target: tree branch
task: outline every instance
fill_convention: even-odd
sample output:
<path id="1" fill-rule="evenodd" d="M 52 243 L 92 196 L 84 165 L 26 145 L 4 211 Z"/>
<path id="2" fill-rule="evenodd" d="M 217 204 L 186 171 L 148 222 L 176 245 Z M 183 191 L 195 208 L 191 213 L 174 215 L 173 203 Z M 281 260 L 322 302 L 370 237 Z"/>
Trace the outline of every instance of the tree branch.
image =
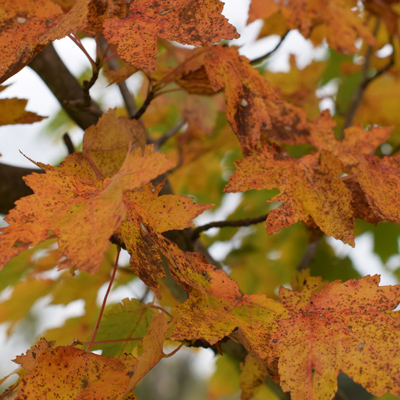
<path id="1" fill-rule="evenodd" d="M 368 72 L 370 65 L 372 55 L 373 47 L 369 46 L 366 53 L 365 60 L 362 72 L 362 76 L 363 78 L 355 93 L 351 104 L 349 109 L 347 113 L 346 120 L 344 125 L 344 129 L 350 127 L 353 123 L 356 113 L 362 101 L 364 93 L 368 86 L 376 79 L 391 68 L 394 64 L 394 47 L 392 46 L 393 49 L 391 57 L 389 61 L 383 68 L 379 70 L 372 76 L 368 77 Z M 378 20 L 374 30 L 374 34 L 375 36 L 379 27 L 379 20 Z M 390 41 L 392 44 L 392 37 Z"/>
<path id="2" fill-rule="evenodd" d="M 14 207 L 14 202 L 23 197 L 33 194 L 32 190 L 27 186 L 22 178 L 27 175 L 36 172 L 44 172 L 39 169 L 23 168 L 0 163 L 0 213 L 6 215 L 8 211 Z"/>
<path id="3" fill-rule="evenodd" d="M 122 82 L 118 84 L 119 89 L 122 97 L 129 117 L 132 118 L 134 117 L 138 110 L 135 102 L 134 97 L 128 88 L 126 82 Z M 109 68 L 114 71 L 120 67 L 115 57 L 112 57 L 106 61 Z M 99 44 L 103 54 L 109 46 L 104 38 L 100 37 L 99 40 Z"/>
<path id="4" fill-rule="evenodd" d="M 75 151 L 75 149 L 71 139 L 68 133 L 67 132 L 63 135 L 62 139 L 63 138 L 64 143 L 66 146 L 68 153 L 69 154 L 73 154 Z"/>
<path id="5" fill-rule="evenodd" d="M 186 122 L 183 120 L 181 120 L 173 127 L 161 137 L 156 141 L 154 142 L 155 150 L 157 151 L 166 141 L 177 133 L 178 133 L 180 129 L 184 126 Z"/>
<path id="6" fill-rule="evenodd" d="M 274 53 L 278 50 L 287 36 L 290 31 L 291 30 L 287 30 L 275 47 L 270 51 L 264 55 L 257 58 L 251 61 L 250 64 L 253 65 L 261 63 L 266 60 Z"/>
<path id="7" fill-rule="evenodd" d="M 49 44 L 46 49 L 39 53 L 29 65 L 40 77 L 49 88 L 67 113 L 76 124 L 84 130 L 90 126 L 97 123 L 102 111 L 97 105 L 92 103 L 89 109 L 75 107 L 73 104 L 83 104 L 83 93 L 82 88 L 74 77 L 66 67 L 55 50 L 52 44 Z"/>
<path id="8" fill-rule="evenodd" d="M 135 114 L 132 118 L 138 120 L 144 113 L 147 109 L 151 102 L 154 98 L 155 94 L 151 91 L 149 91 L 145 100 L 141 107 Z"/>
<path id="9" fill-rule="evenodd" d="M 192 232 L 191 240 L 193 241 L 199 238 L 201 232 L 212 228 L 221 227 L 241 227 L 259 223 L 265 221 L 268 215 L 268 214 L 257 217 L 239 220 L 223 221 L 217 221 L 206 224 L 202 226 L 196 227 Z"/>

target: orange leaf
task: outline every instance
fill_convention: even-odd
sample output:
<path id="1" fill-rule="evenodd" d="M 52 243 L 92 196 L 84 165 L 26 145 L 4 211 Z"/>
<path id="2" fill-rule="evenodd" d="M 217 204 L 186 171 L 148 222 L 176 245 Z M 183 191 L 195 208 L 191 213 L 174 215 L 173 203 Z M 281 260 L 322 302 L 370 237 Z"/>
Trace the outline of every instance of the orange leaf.
<path id="1" fill-rule="evenodd" d="M 358 166 L 358 180 L 363 191 L 364 191 L 369 204 L 375 215 L 383 219 L 399 223 L 400 219 L 400 156 L 396 156 L 380 158 L 371 156 L 360 157 L 360 162 Z"/>
<path id="2" fill-rule="evenodd" d="M 214 46 L 210 50 L 205 62 L 205 67 L 214 91 L 225 89 L 226 109 L 227 118 L 230 123 L 240 142 L 244 153 L 246 154 L 255 147 L 259 140 L 260 134 L 260 130 L 267 127 L 270 123 L 269 112 L 266 102 L 271 100 L 278 102 L 278 97 L 258 71 L 250 65 L 248 60 L 243 56 L 239 55 L 237 48 L 231 47 Z"/>
<path id="3" fill-rule="evenodd" d="M 235 29 L 222 14 L 223 4 L 217 0 L 177 0 L 173 4 L 168 0 L 151 0 L 131 3 L 130 12 L 125 19 L 107 19 L 104 23 L 104 34 L 109 42 L 118 45 L 118 51 L 123 59 L 140 69 L 150 71 L 154 69 L 155 59 L 158 52 L 157 37 L 192 45 L 198 46 L 203 44 L 219 42 L 223 39 L 231 39 L 239 37 Z"/>
<path id="4" fill-rule="evenodd" d="M 280 320 L 278 329 L 269 342 L 273 348 L 271 357 L 279 357 L 280 383 L 284 391 L 291 391 L 291 399 L 332 399 L 337 391 L 337 379 L 340 369 L 376 396 L 382 396 L 388 391 L 396 395 L 400 395 L 400 383 L 399 379 L 400 369 L 400 326 L 394 314 L 390 314 L 385 310 L 392 310 L 398 305 L 400 298 L 400 285 L 379 287 L 379 276 L 368 276 L 358 280 L 351 280 L 347 282 L 336 281 L 322 285 L 321 278 L 312 278 L 304 276 L 298 291 L 280 288 L 280 300 L 290 314 L 290 318 Z"/>
<path id="5" fill-rule="evenodd" d="M 328 110 L 324 110 L 312 124 L 310 130 L 310 142 L 320 151 L 327 151 L 331 153 L 341 161 L 346 166 L 350 167 L 359 163 L 359 154 L 370 154 L 379 146 L 383 143 L 388 140 L 393 127 L 374 127 L 370 130 L 366 131 L 360 126 L 352 126 L 344 130 L 344 137 L 341 142 L 335 138 L 333 129 L 337 124 L 332 118 Z"/>
<path id="6" fill-rule="evenodd" d="M 59 268 L 76 268 L 93 273 L 97 271 L 109 244 L 109 239 L 116 231 L 124 219 L 127 210 L 123 200 L 123 193 L 142 186 L 172 167 L 173 163 L 160 153 L 153 153 L 153 146 L 147 146 L 144 152 L 140 149 L 128 154 L 119 172 L 112 178 L 107 178 L 103 181 L 94 179 L 87 169 L 67 159 L 60 168 L 43 166 L 47 169 L 46 174 L 31 174 L 25 180 L 35 193 L 19 200 L 16 207 L 7 216 L 8 227 L 2 229 L 0 240 L 0 265 L 4 266 L 10 258 L 24 250 L 54 236 L 59 237 L 59 250 L 67 258 L 59 263 Z"/>
<path id="7" fill-rule="evenodd" d="M 127 207 L 127 217 L 121 226 L 121 236 L 131 256 L 131 267 L 140 278 L 160 296 L 157 279 L 165 276 L 161 257 L 161 253 L 173 264 L 171 252 L 181 252 L 168 246 L 165 238 L 161 233 L 171 230 L 188 228 L 193 225 L 192 219 L 214 205 L 210 204 L 193 204 L 193 198 L 179 195 L 172 195 L 158 196 L 163 184 L 155 188 L 151 184 L 137 191 L 125 193 L 124 200 Z"/>
<path id="8" fill-rule="evenodd" d="M 242 295 L 236 282 L 232 280 L 221 270 L 216 270 L 197 254 L 186 253 L 187 263 L 185 268 L 181 261 L 182 268 L 178 271 L 173 271 L 191 290 L 190 298 L 172 310 L 179 316 L 176 327 L 172 335 L 173 340 L 185 340 L 205 339 L 212 345 L 231 333 L 234 329 L 239 328 L 239 339 L 245 347 L 259 358 L 266 358 L 269 351 L 269 339 L 276 327 L 274 320 L 279 318 L 285 314 L 285 310 L 280 305 L 262 294 Z"/>
<path id="9" fill-rule="evenodd" d="M 314 223 L 326 234 L 354 245 L 354 236 L 353 232 L 354 224 L 353 212 L 351 206 L 351 194 L 342 181 L 338 176 L 343 171 L 340 162 L 327 152 L 320 155 L 308 155 L 296 160 L 279 154 L 271 145 L 264 144 L 262 148 L 252 156 L 235 162 L 237 169 L 231 176 L 229 183 L 224 190 L 228 192 L 237 192 L 249 190 L 273 189 L 278 188 L 281 193 L 269 201 L 280 201 L 284 204 L 270 212 L 267 218 L 267 232 L 271 234 L 300 221 L 304 222 L 310 225 Z"/>
<path id="10" fill-rule="evenodd" d="M 60 346 L 55 348 L 43 349 L 35 355 L 34 362 L 28 365 L 23 364 L 30 368 L 19 384 L 18 398 L 43 399 L 64 398 L 72 398 L 82 400 L 121 399 L 132 375 L 136 361 L 131 355 L 120 359 L 89 353 L 71 346 Z M 35 351 L 30 350 L 30 355 Z M 17 358 L 16 362 L 22 359 Z"/>
<path id="11" fill-rule="evenodd" d="M 0 84 L 19 71 L 32 60 L 34 56 L 45 48 L 51 41 L 62 38 L 71 33 L 81 30 L 85 27 L 88 10 L 88 2 L 85 0 L 78 0 L 70 11 L 66 14 L 63 13 L 61 8 L 51 0 L 38 0 L 34 2 L 30 0 L 12 1 L 14 0 L 6 0 L 2 4 L 2 29 L 0 35 L 0 42 L 2 45 L 2 59 L 0 73 Z"/>
<path id="12" fill-rule="evenodd" d="M 133 150 L 139 147 L 144 147 L 146 143 L 146 132 L 142 123 L 136 120 L 132 120 L 126 117 L 117 117 L 115 108 L 102 115 L 97 124 L 90 127 L 86 130 L 83 143 L 83 152 L 92 160 L 103 177 L 112 177 L 118 172 L 122 165 L 129 149 Z"/>
<path id="13" fill-rule="evenodd" d="M 40 116 L 32 112 L 24 111 L 28 101 L 24 99 L 12 98 L 10 99 L 0 99 L 0 125 L 19 124 L 28 124 L 43 120 L 45 117 Z"/>
<path id="14" fill-rule="evenodd" d="M 134 374 L 130 380 L 126 390 L 125 394 L 134 389 L 135 385 L 163 358 L 163 345 L 170 327 L 167 323 L 164 314 L 160 313 L 153 317 L 153 318 L 146 334 L 143 339 L 143 345 L 144 351 L 138 358 L 135 367 Z"/>
<path id="15" fill-rule="evenodd" d="M 372 45 L 376 44 L 376 40 L 368 27 L 358 15 L 360 12 L 355 1 L 350 1 L 346 2 L 339 0 L 319 1 L 311 2 L 307 0 L 295 0 L 288 2 L 277 2 L 274 0 L 252 0 L 249 12 L 249 18 L 248 23 L 260 18 L 267 18 L 280 11 L 284 17 L 288 25 L 289 29 L 298 29 L 305 38 L 309 38 L 314 28 L 321 26 L 325 34 L 329 46 L 338 51 L 355 53 L 357 49 L 355 46 L 356 39 L 360 37 Z"/>
<path id="16" fill-rule="evenodd" d="M 308 125 L 306 113 L 299 108 L 281 100 L 275 91 L 269 84 L 249 62 L 245 57 L 239 55 L 237 48 L 233 47 L 213 46 L 205 59 L 205 67 L 212 87 L 216 92 L 224 88 L 225 94 L 227 118 L 239 140 L 244 155 L 248 155 L 255 148 L 259 141 L 261 133 L 271 138 L 291 144 L 304 144 L 308 135 Z"/>

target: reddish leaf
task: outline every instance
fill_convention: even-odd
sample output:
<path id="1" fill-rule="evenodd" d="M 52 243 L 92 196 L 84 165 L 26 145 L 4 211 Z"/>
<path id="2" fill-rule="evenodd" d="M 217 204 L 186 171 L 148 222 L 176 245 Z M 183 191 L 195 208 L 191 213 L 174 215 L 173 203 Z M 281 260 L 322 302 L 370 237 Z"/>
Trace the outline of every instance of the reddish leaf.
<path id="1" fill-rule="evenodd" d="M 220 46 L 216 46 L 211 48 L 205 62 L 205 67 L 214 91 L 225 89 L 225 96 L 227 107 L 226 114 L 229 121 L 241 144 L 244 153 L 246 154 L 255 147 L 259 140 L 261 128 L 266 128 L 270 123 L 269 112 L 267 102 L 272 101 L 279 102 L 278 97 L 258 71 L 253 68 L 245 57 L 239 55 L 238 50 L 233 47 L 228 48 Z"/>
<path id="2" fill-rule="evenodd" d="M 2 44 L 2 60 L 0 72 L 0 84 L 16 73 L 31 61 L 35 55 L 44 49 L 51 41 L 62 38 L 71 33 L 81 30 L 85 27 L 88 10 L 88 4 L 86 0 L 78 0 L 72 9 L 65 15 L 60 7 L 50 0 L 38 0 L 34 2 L 27 0 L 16 1 L 10 0 L 5 0 L 2 7 L 5 12 L 1 16 L 0 27 L 1 25 L 0 41 Z"/>
<path id="3" fill-rule="evenodd" d="M 393 221 L 399 223 L 400 219 L 400 156 L 387 157 L 381 158 L 370 156 L 364 156 L 360 161 L 358 168 L 358 181 L 365 194 L 369 204 L 375 215 L 385 220 Z"/>
<path id="4" fill-rule="evenodd" d="M 214 46 L 210 50 L 205 60 L 205 67 L 212 87 L 216 92 L 224 88 L 226 104 L 226 116 L 238 138 L 242 148 L 243 154 L 248 155 L 257 146 L 261 132 L 268 137 L 291 144 L 304 144 L 309 133 L 306 113 L 298 107 L 282 101 L 274 90 L 245 57 L 239 55 L 238 50 L 233 47 Z"/>
<path id="5" fill-rule="evenodd" d="M 107 19 L 104 24 L 104 34 L 108 41 L 118 45 L 118 51 L 123 59 L 140 69 L 150 71 L 154 69 L 155 59 L 158 53 L 157 42 L 157 37 L 197 46 L 203 44 L 219 42 L 223 39 L 231 39 L 239 37 L 235 29 L 221 14 L 223 4 L 217 0 L 178 0 L 172 4 L 167 0 L 150 0 L 150 1 L 131 2 L 130 12 L 125 19 Z"/>
<path id="6" fill-rule="evenodd" d="M 296 160 L 292 158 L 278 154 L 272 146 L 264 144 L 262 148 L 251 157 L 239 160 L 235 163 L 237 170 L 231 175 L 229 183 L 224 190 L 228 192 L 237 192 L 249 190 L 273 189 L 278 188 L 281 193 L 268 201 L 280 201 L 284 204 L 270 212 L 267 218 L 267 233 L 273 233 L 300 221 L 311 225 L 315 224 L 326 234 L 354 245 L 354 236 L 353 232 L 354 222 L 351 206 L 351 194 L 342 181 L 338 176 L 342 171 L 341 163 L 327 152 L 320 155 L 308 155 Z"/>
<path id="7" fill-rule="evenodd" d="M 344 372 L 376 396 L 382 396 L 388 391 L 396 395 L 400 395 L 400 372 L 399 355 L 400 327 L 395 314 L 390 314 L 385 310 L 392 310 L 398 305 L 400 298 L 400 285 L 379 287 L 379 276 L 368 277 L 343 283 L 336 281 L 322 285 L 321 278 L 312 278 L 304 276 L 298 290 L 280 289 L 280 297 L 282 304 L 290 313 L 290 318 L 278 321 L 279 327 L 269 342 L 273 348 L 271 356 L 279 358 L 280 383 L 284 391 L 291 391 L 292 399 L 333 399 L 337 389 L 336 380 L 340 370 Z"/>

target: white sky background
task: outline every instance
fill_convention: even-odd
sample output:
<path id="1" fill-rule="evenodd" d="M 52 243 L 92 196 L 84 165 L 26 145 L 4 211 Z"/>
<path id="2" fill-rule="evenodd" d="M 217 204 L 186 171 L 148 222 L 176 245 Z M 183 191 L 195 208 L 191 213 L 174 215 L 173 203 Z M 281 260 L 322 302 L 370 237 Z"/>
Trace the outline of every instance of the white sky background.
<path id="1" fill-rule="evenodd" d="M 66 155 L 65 145 L 60 141 L 51 140 L 51 135 L 43 133 L 48 120 L 38 123 L 0 127 L 0 162 L 21 166 L 33 167 L 32 163 L 22 156 L 19 150 L 34 160 L 53 164 Z M 30 68 L 24 68 L 21 72 L 9 79 L 5 84 L 13 84 L 0 94 L 0 98 L 18 97 L 30 100 L 26 109 L 44 116 L 50 116 L 59 110 L 59 104 L 47 87 Z M 241 53 L 251 59 L 263 55 L 274 48 L 279 40 L 277 36 L 254 42 L 262 25 L 262 21 L 257 21 L 248 26 L 246 24 L 249 0 L 225 0 L 224 13 L 241 34 L 241 38 L 232 43 L 241 47 Z M 357 238 L 355 249 L 331 238 L 329 242 L 340 255 L 348 255 L 361 275 L 374 274 L 382 274 L 382 284 L 394 284 L 398 282 L 372 251 L 373 239 L 371 235 L 366 234 Z M 320 59 L 324 53 L 324 48 L 314 49 L 312 44 L 306 40 L 297 32 L 291 32 L 277 52 L 269 59 L 269 68 L 274 71 L 289 71 L 289 54 L 295 54 L 298 65 L 302 69 L 316 56 Z M 89 65 L 88 61 L 81 51 L 69 38 L 54 42 L 56 49 L 67 66 L 75 76 L 80 75 Z M 64 318 L 74 315 L 80 307 L 76 304 L 72 304 L 61 313 L 62 307 L 46 307 L 48 300 L 36 305 L 36 309 L 45 311 L 41 319 L 42 324 L 57 326 Z M 4 370 L 10 371 L 17 366 L 10 361 L 15 355 L 26 351 L 26 344 L 13 340 L 0 347 L 0 376 Z M 199 225 L 224 218 L 235 209 L 240 199 L 239 194 L 228 194 L 221 208 L 214 213 L 206 212 L 196 220 Z M 91 91 L 93 98 L 102 93 L 107 94 L 101 97 L 109 108 L 121 105 L 121 97 L 116 84 L 108 88 L 105 80 L 99 80 Z M 221 261 L 235 244 L 234 239 L 231 244 L 215 245 L 211 248 L 212 257 Z M 208 372 L 212 372 L 210 355 L 206 350 L 203 356 L 198 359 L 199 370 L 204 370 L 206 363 Z M 94 56 L 95 50 L 94 40 L 84 38 L 83 43 L 90 54 Z M 76 145 L 82 140 L 82 132 L 79 128 L 69 132 Z M 138 87 L 134 77 L 126 81 L 133 91 Z M 388 264 L 394 267 L 400 265 L 399 255 L 397 258 L 390 260 Z M 0 344 L 6 342 L 4 325 L 0 332 Z M 120 292 L 114 294 L 121 298 L 132 295 L 132 290 L 128 294 Z"/>

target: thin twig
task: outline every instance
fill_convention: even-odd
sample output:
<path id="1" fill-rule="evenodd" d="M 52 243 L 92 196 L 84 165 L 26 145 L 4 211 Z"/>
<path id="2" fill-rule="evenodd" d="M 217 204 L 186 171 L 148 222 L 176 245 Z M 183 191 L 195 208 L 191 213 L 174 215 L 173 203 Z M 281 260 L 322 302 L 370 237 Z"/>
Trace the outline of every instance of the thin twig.
<path id="1" fill-rule="evenodd" d="M 99 60 L 96 63 L 96 68 L 93 68 L 93 72 L 90 81 L 84 80 L 83 83 L 82 87 L 83 93 L 83 103 L 84 107 L 88 107 L 90 106 L 92 102 L 90 94 L 90 90 L 93 86 L 97 80 L 99 75 L 99 69 L 97 68 Z"/>
<path id="2" fill-rule="evenodd" d="M 128 88 L 126 82 L 117 83 L 126 108 L 129 117 L 132 118 L 134 117 L 138 110 L 136 105 L 135 100 L 133 95 Z M 112 57 L 110 58 L 106 58 L 105 60 L 109 68 L 114 71 L 118 69 L 119 67 L 118 61 Z M 100 46 L 104 52 L 104 57 L 109 49 L 109 46 L 106 41 L 102 38 L 100 38 L 99 41 Z"/>
<path id="3" fill-rule="evenodd" d="M 105 295 L 103 301 L 99 315 L 97 322 L 90 340 L 85 352 L 89 352 L 94 342 L 100 323 L 104 310 L 105 306 L 109 293 L 110 293 L 112 284 L 114 280 L 118 264 L 119 257 L 121 249 L 122 248 L 118 247 L 117 252 L 115 263 L 111 278 Z"/>
<path id="4" fill-rule="evenodd" d="M 154 98 L 154 92 L 150 90 L 144 102 L 141 107 L 134 115 L 131 119 L 135 119 L 138 120 L 144 113 L 147 109 L 151 102 Z"/>
<path id="5" fill-rule="evenodd" d="M 181 120 L 173 127 L 168 131 L 161 137 L 156 141 L 154 142 L 155 150 L 156 152 L 166 141 L 177 133 L 178 133 L 180 129 L 184 126 L 186 122 L 183 120 Z"/>
<path id="6" fill-rule="evenodd" d="M 157 309 L 163 312 L 167 315 L 172 319 L 173 319 L 173 316 L 167 311 L 163 308 L 155 305 L 149 305 L 149 307 Z"/>
<path id="7" fill-rule="evenodd" d="M 68 133 L 67 132 L 63 135 L 62 139 L 63 138 L 64 143 L 66 146 L 68 153 L 69 154 L 73 154 L 75 151 L 75 149 L 71 139 Z"/>
<path id="8" fill-rule="evenodd" d="M 276 52 L 282 44 L 285 39 L 290 31 L 291 30 L 287 30 L 275 47 L 270 51 L 264 55 L 259 57 L 255 59 L 250 62 L 251 65 L 258 64 L 264 61 L 269 58 L 272 54 Z"/>
<path id="9" fill-rule="evenodd" d="M 71 34 L 67 36 L 78 46 L 88 59 L 91 64 L 93 69 L 96 67 L 96 63 L 88 53 L 80 40 L 75 34 Z"/>
<path id="10" fill-rule="evenodd" d="M 309 267 L 310 264 L 313 259 L 318 248 L 318 247 L 320 240 L 315 240 L 317 241 L 310 242 L 307 247 L 307 249 L 302 259 L 298 265 L 296 269 L 299 272 Z"/>
<path id="11" fill-rule="evenodd" d="M 362 75 L 363 78 L 355 93 L 351 104 L 349 109 L 347 113 L 346 120 L 344 125 L 344 129 L 352 125 L 357 111 L 362 101 L 364 93 L 369 84 L 374 80 L 380 76 L 394 65 L 394 48 L 392 45 L 393 51 L 389 63 L 379 70 L 372 76 L 368 78 L 368 73 L 370 66 L 371 59 L 373 51 L 373 47 L 369 45 L 365 57 L 365 61 L 363 66 Z M 374 36 L 376 36 L 380 23 L 378 19 L 376 25 L 374 29 Z M 392 38 L 390 40 L 392 43 Z"/>
<path id="12" fill-rule="evenodd" d="M 259 223 L 265 221 L 268 215 L 266 214 L 261 216 L 253 218 L 243 219 L 239 220 L 221 221 L 217 221 L 206 224 L 195 228 L 192 233 L 191 240 L 194 241 L 198 239 L 200 235 L 200 233 L 206 230 L 217 227 L 241 227 Z"/>

